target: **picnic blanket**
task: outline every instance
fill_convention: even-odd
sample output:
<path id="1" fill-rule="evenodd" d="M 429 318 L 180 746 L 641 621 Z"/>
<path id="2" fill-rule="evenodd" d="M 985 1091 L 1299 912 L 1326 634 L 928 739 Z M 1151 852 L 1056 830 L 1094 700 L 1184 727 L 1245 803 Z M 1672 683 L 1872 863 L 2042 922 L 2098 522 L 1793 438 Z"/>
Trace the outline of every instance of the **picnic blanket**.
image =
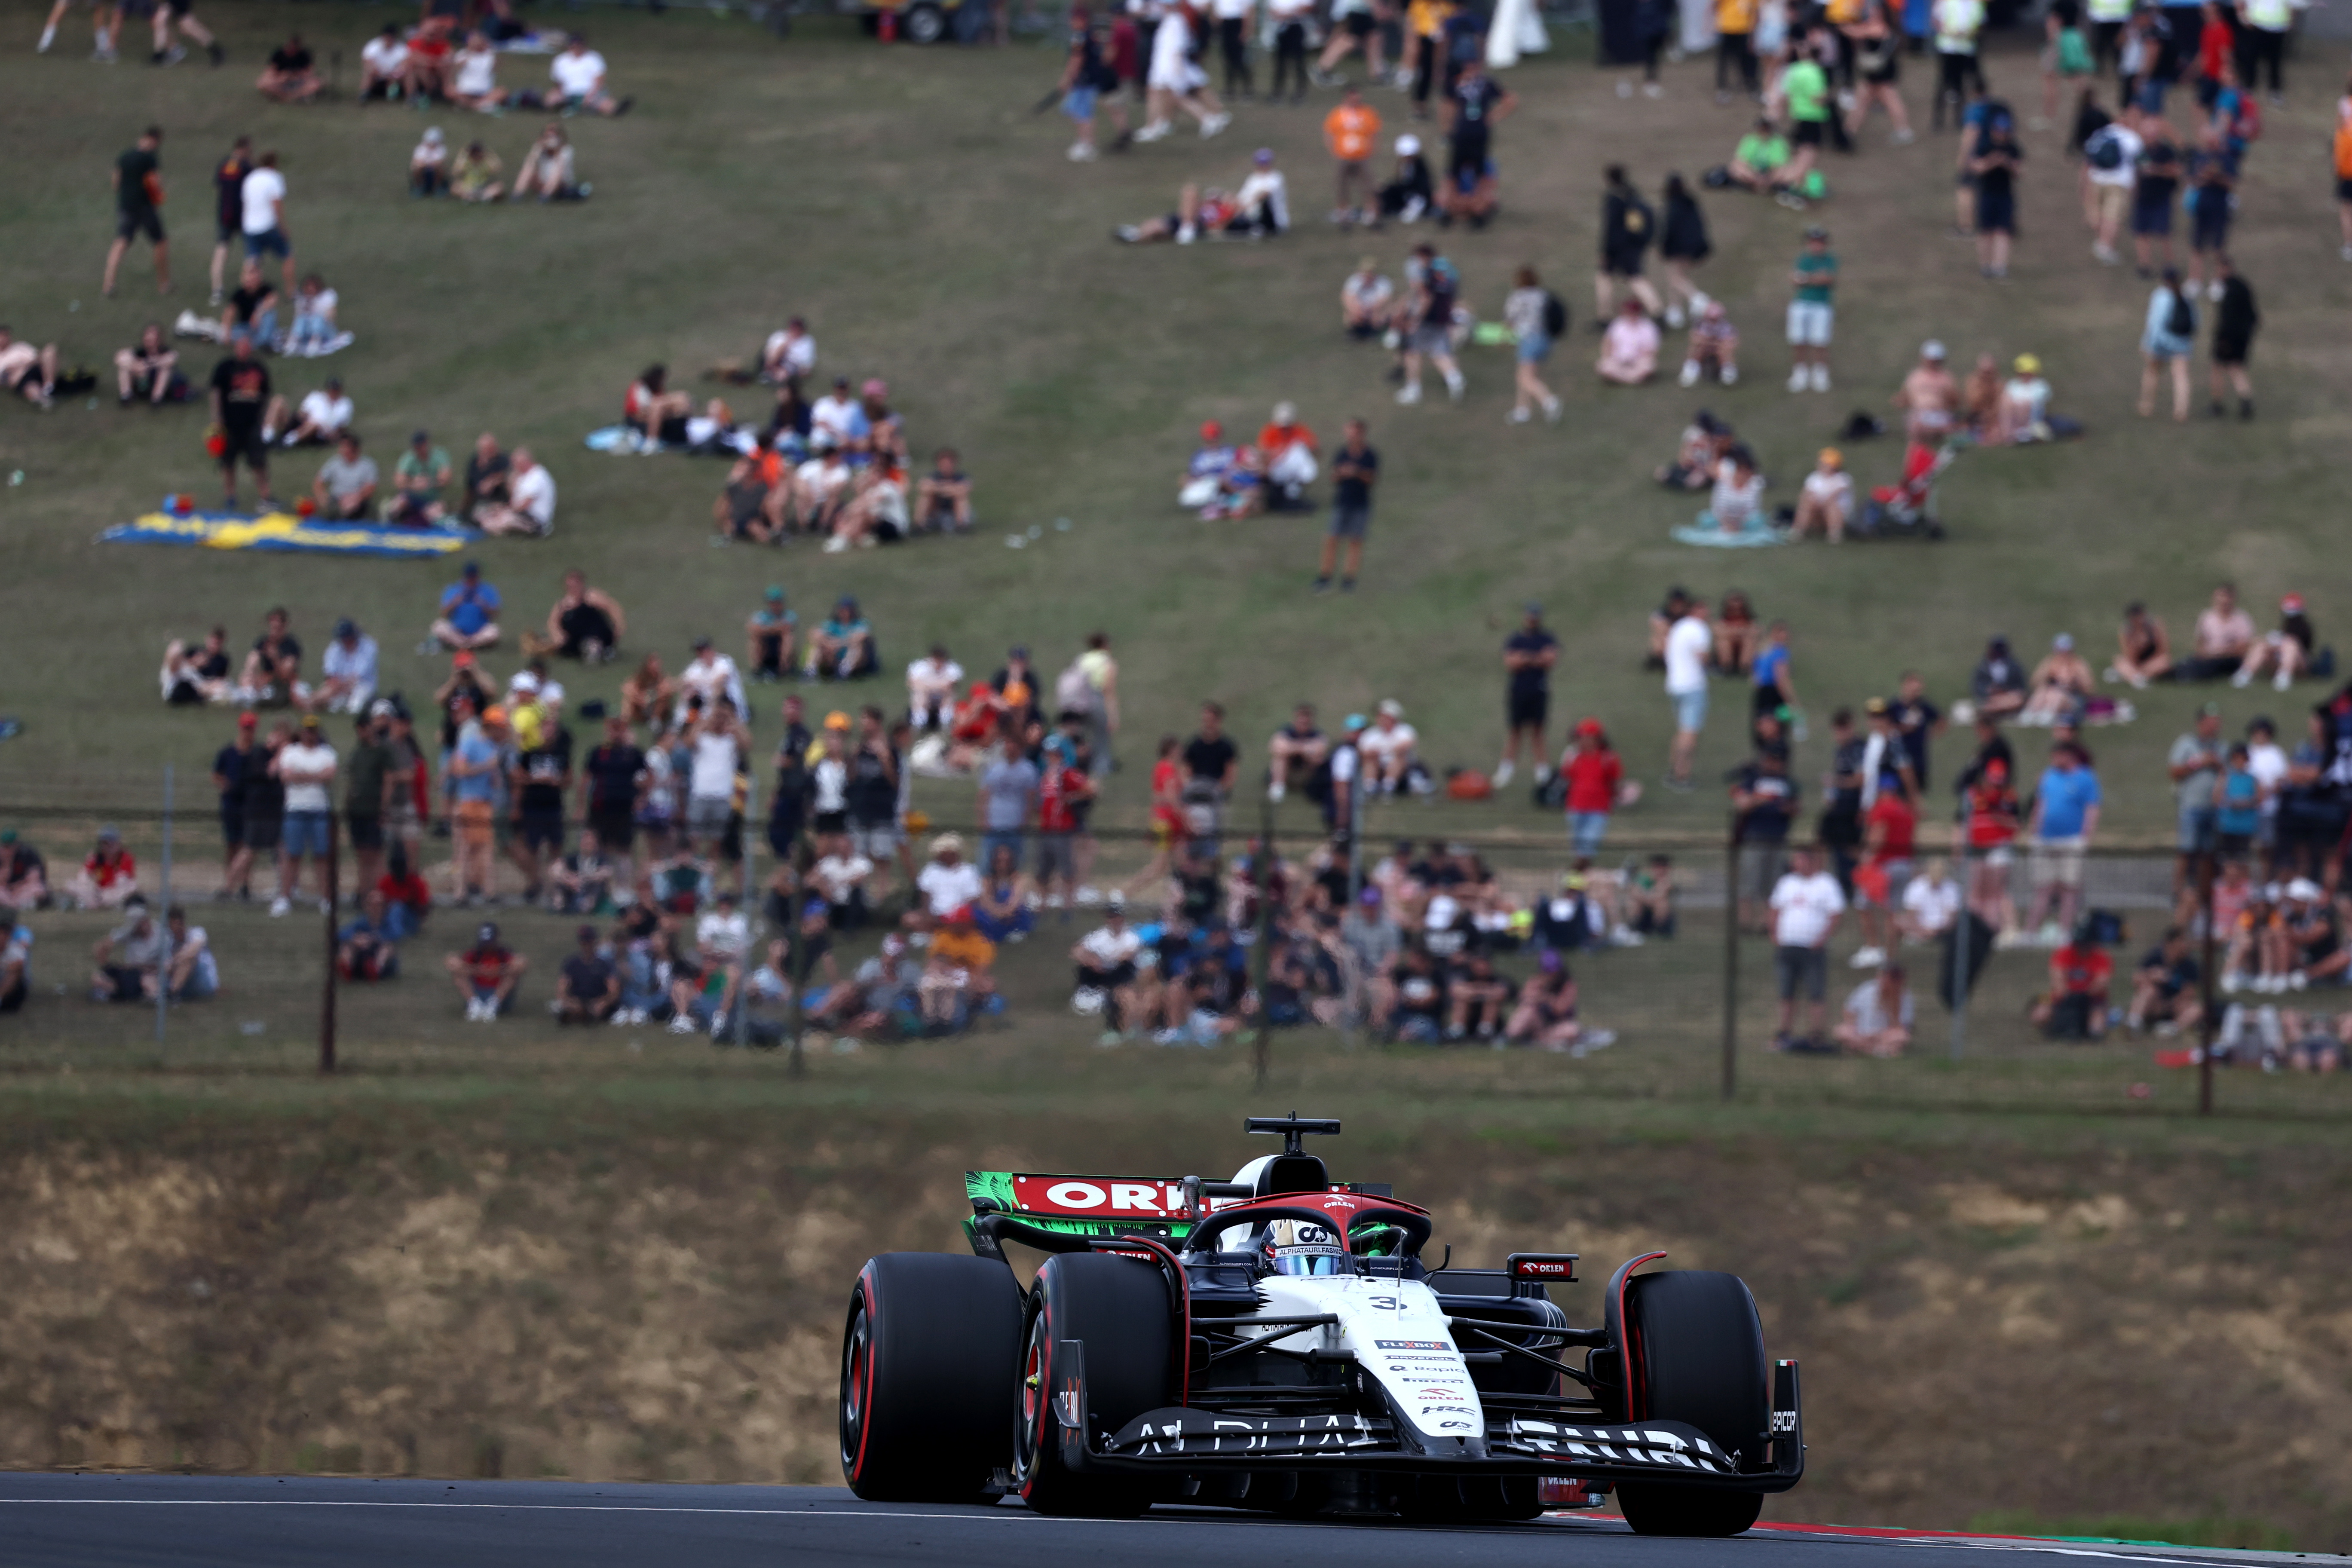
<path id="1" fill-rule="evenodd" d="M 592 430 L 584 438 L 584 445 L 593 451 L 627 455 L 654 455 L 665 453 L 683 453 L 690 455 L 747 455 L 757 448 L 753 433 L 743 426 L 723 431 L 714 420 L 699 416 L 688 419 L 688 443 L 681 444 L 647 440 L 643 432 L 628 424 L 616 424 Z"/>
<path id="2" fill-rule="evenodd" d="M 101 542 L 205 546 L 216 549 L 341 554 L 416 559 L 456 553 L 466 546 L 471 531 L 435 528 L 423 529 L 309 520 L 278 510 L 257 515 L 223 510 L 196 510 L 184 514 L 165 510 L 147 514 L 131 522 L 106 529 L 100 536 Z"/>
<path id="3" fill-rule="evenodd" d="M 1780 545 L 1789 542 L 1789 535 L 1774 527 L 1768 517 L 1760 512 L 1752 517 L 1741 531 L 1727 533 L 1717 525 L 1710 512 L 1702 511 L 1696 522 L 1677 527 L 1672 531 L 1672 536 L 1678 542 L 1696 545 L 1722 548 L 1745 548 Z"/>

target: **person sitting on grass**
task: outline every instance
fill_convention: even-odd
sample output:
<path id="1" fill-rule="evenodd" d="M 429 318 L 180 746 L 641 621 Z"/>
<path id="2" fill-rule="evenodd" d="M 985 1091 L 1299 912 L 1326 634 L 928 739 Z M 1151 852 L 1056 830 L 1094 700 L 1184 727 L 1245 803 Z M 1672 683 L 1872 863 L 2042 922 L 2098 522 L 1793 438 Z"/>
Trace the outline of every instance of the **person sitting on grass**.
<path id="1" fill-rule="evenodd" d="M 1576 1044 L 1581 1029 L 1577 1016 L 1578 987 L 1560 951 L 1547 947 L 1538 959 L 1537 973 L 1522 988 L 1503 1032 L 1507 1044 L 1537 1047 L 1547 1050 L 1565 1051 Z"/>
<path id="2" fill-rule="evenodd" d="M 460 107 L 488 113 L 499 108 L 509 95 L 495 81 L 499 55 L 485 33 L 478 29 L 467 36 L 465 45 L 452 59 L 449 98 Z"/>
<path id="3" fill-rule="evenodd" d="M 380 982 L 394 978 L 398 972 L 397 941 L 389 916 L 386 898 L 381 890 L 371 888 L 364 895 L 360 914 L 349 921 L 337 932 L 336 966 L 341 978 L 356 982 Z"/>
<path id="4" fill-rule="evenodd" d="M 2051 385 L 2042 374 L 2042 362 L 2032 353 L 2021 353 L 2014 359 L 2011 376 L 2002 383 L 1990 438 L 1998 445 L 2021 445 L 2054 439 L 2063 421 L 2053 421 L 2050 413 Z"/>
<path id="5" fill-rule="evenodd" d="M 972 481 L 961 465 L 959 453 L 952 447 L 941 447 L 934 455 L 933 469 L 918 481 L 916 501 L 916 526 L 923 531 L 940 532 L 969 532 L 972 525 Z"/>
<path id="6" fill-rule="evenodd" d="M 226 648 L 226 628 L 215 626 L 201 643 L 194 646 L 175 637 L 166 647 L 161 674 L 161 688 L 165 703 L 177 706 L 224 703 L 230 700 L 232 663 Z"/>
<path id="7" fill-rule="evenodd" d="M 2287 594 L 2281 601 L 2279 627 L 2252 643 L 2231 680 L 2231 686 L 2242 689 L 2264 673 L 2272 674 L 2273 689 L 2284 693 L 2309 667 L 2317 638 L 2300 594 Z"/>
<path id="8" fill-rule="evenodd" d="M 110 825 L 100 828 L 92 851 L 63 891 L 70 907 L 88 910 L 121 908 L 140 893 L 136 859 L 122 843 L 119 832 Z M 16 898 L 17 908 L 27 907 L 23 898 Z"/>
<path id="9" fill-rule="evenodd" d="M 355 413 L 352 402 L 344 393 L 339 377 L 328 377 L 321 387 L 305 395 L 288 423 L 288 412 L 282 397 L 273 397 L 265 423 L 274 429 L 283 428 L 282 444 L 289 448 L 308 446 L 335 447 L 352 424 Z"/>
<path id="10" fill-rule="evenodd" d="M 1376 258 L 1365 256 L 1343 283 L 1341 296 L 1344 331 L 1354 339 L 1376 338 L 1388 330 L 1395 310 L 1396 291 L 1392 281 L 1380 271 Z"/>
<path id="11" fill-rule="evenodd" d="M 511 500 L 512 458 L 500 448 L 493 433 L 483 432 L 478 437 L 467 463 L 460 509 L 469 521 L 478 516 L 485 508 Z"/>
<path id="12" fill-rule="evenodd" d="M 1916 1019 L 1916 1002 L 1907 986 L 1904 965 L 1890 962 L 1854 988 L 1845 1000 L 1839 1022 L 1832 1031 L 1834 1042 L 1847 1053 L 1888 1059 L 1901 1055 L 1911 1040 Z"/>
<path id="13" fill-rule="evenodd" d="M 466 1006 L 467 1021 L 492 1022 L 510 1009 L 520 980 L 529 968 L 529 960 L 502 943 L 497 923 L 486 921 L 478 925 L 474 944 L 463 952 L 446 955 L 445 967 Z"/>
<path id="14" fill-rule="evenodd" d="M 614 99 L 605 89 L 606 62 L 600 53 L 590 48 L 583 34 L 572 32 L 564 49 L 551 59 L 550 74 L 557 88 L 556 100 L 569 111 L 585 110 L 608 118 L 625 113 L 634 100 L 628 98 Z"/>
<path id="15" fill-rule="evenodd" d="M 324 86 L 315 69 L 315 58 L 299 33 L 290 35 L 287 42 L 272 52 L 256 85 L 260 93 L 281 104 L 306 103 L 316 97 Z"/>
<path id="16" fill-rule="evenodd" d="M 339 306 L 339 293 L 325 285 L 320 275 L 313 271 L 304 276 L 296 289 L 291 323 L 279 346 L 279 352 L 294 357 L 320 357 L 349 346 L 354 336 L 339 329 L 336 315 Z"/>
<path id="17" fill-rule="evenodd" d="M 512 192 L 516 200 L 533 195 L 541 202 L 585 199 L 590 189 L 578 179 L 574 150 L 560 122 L 551 122 L 532 143 L 518 171 Z"/>
<path id="18" fill-rule="evenodd" d="M 609 660 L 625 627 L 625 616 L 618 602 L 604 591 L 589 586 L 583 572 L 575 567 L 563 573 L 562 591 L 547 615 L 544 634 L 524 633 L 523 650 L 531 656 L 556 655 L 593 664 Z"/>
<path id="19" fill-rule="evenodd" d="M 860 612 L 856 598 L 845 595 L 837 600 L 829 617 L 809 637 L 806 672 L 810 678 L 845 679 L 879 674 L 880 663 L 871 626 Z"/>
<path id="20" fill-rule="evenodd" d="M 1408 133 L 1398 136 L 1394 144 L 1395 163 L 1391 179 L 1382 184 L 1378 194 L 1378 217 L 1367 226 L 1377 229 L 1384 220 L 1392 218 L 1408 225 L 1418 221 L 1434 204 L 1434 183 L 1418 135 Z"/>
<path id="21" fill-rule="evenodd" d="M 556 487 L 545 466 L 538 465 L 528 448 L 518 446 L 511 454 L 508 485 L 509 500 L 505 502 L 494 502 L 477 509 L 475 524 L 488 533 L 530 537 L 543 536 L 551 532 L 556 506 Z"/>
<path id="22" fill-rule="evenodd" d="M 1686 388 L 1696 384 L 1703 379 L 1731 386 L 1739 379 L 1737 360 L 1738 331 L 1728 320 L 1723 302 L 1710 300 L 1691 325 L 1678 384 Z"/>
<path id="23" fill-rule="evenodd" d="M 427 126 L 422 133 L 419 142 L 412 151 L 408 170 L 408 190 L 413 198 L 428 198 L 450 193 L 454 187 L 446 135 L 438 126 Z"/>
<path id="24" fill-rule="evenodd" d="M 410 51 L 398 22 L 387 22 L 378 36 L 370 39 L 361 49 L 362 73 L 359 101 L 364 103 L 379 99 L 390 101 L 400 99 L 405 91 L 409 77 Z"/>
<path id="25" fill-rule="evenodd" d="M 1730 535 L 1741 534 L 1761 526 L 1759 513 L 1765 479 L 1757 468 L 1753 453 L 1743 444 L 1735 443 L 1718 463 L 1708 508 L 1700 513 L 1696 526 Z"/>
<path id="26" fill-rule="evenodd" d="M 686 426 L 693 408 L 691 394 L 667 389 L 666 366 L 657 363 L 648 367 L 630 386 L 625 397 L 624 422 L 636 430 L 648 446 L 684 446 L 688 441 Z"/>
<path id="27" fill-rule="evenodd" d="M 433 445 L 428 432 L 418 428 L 395 464 L 395 495 L 387 513 L 387 521 L 402 525 L 421 527 L 436 525 L 447 515 L 443 495 L 454 474 L 446 451 Z"/>
<path id="28" fill-rule="evenodd" d="M 1638 385 L 1654 375 L 1662 340 L 1657 327 L 1638 299 L 1629 298 L 1622 302 L 1619 315 L 1608 324 L 1595 370 L 1604 381 L 1622 385 Z"/>
<path id="29" fill-rule="evenodd" d="M 459 200 L 471 203 L 491 203 L 499 201 L 506 195 L 502 161 L 480 141 L 473 141 L 460 153 L 450 169 L 447 181 L 448 194 Z"/>
<path id="30" fill-rule="evenodd" d="M 113 360 L 117 372 L 119 403 L 125 406 L 142 398 L 153 406 L 186 399 L 190 393 L 187 380 L 176 370 L 177 351 L 170 346 L 161 324 L 151 322 L 143 329 L 137 343 L 118 352 Z"/>
<path id="31" fill-rule="evenodd" d="M 619 969 L 600 950 L 598 933 L 594 925 L 583 924 L 577 929 L 575 952 L 565 959 L 560 971 L 554 1013 L 558 1025 L 603 1023 L 611 1019 L 621 1005 L 621 976 Z"/>
<path id="32" fill-rule="evenodd" d="M 1270 149 L 1261 147 L 1254 155 L 1252 171 L 1239 188 L 1229 195 L 1219 188 L 1189 182 L 1181 188 L 1177 212 L 1115 230 L 1115 237 L 1129 244 L 1171 239 L 1188 246 L 1200 237 L 1259 239 L 1282 235 L 1289 226 L 1286 180 Z"/>
<path id="33" fill-rule="evenodd" d="M 209 999 L 218 994 L 220 982 L 216 958 L 210 945 L 206 930 L 190 925 L 184 907 L 174 903 L 168 908 L 165 920 L 169 955 L 163 978 L 165 994 L 173 1001 L 191 1002 Z M 155 999 L 151 983 L 147 999 Z"/>
<path id="34" fill-rule="evenodd" d="M 461 579 L 445 591 L 440 602 L 440 613 L 429 630 L 430 638 L 449 651 L 474 650 L 497 646 L 501 636 L 497 618 L 502 601 L 497 589 L 482 580 L 478 563 L 467 561 L 462 569 Z"/>
<path id="35" fill-rule="evenodd" d="M 1971 698 L 1980 718 L 1996 722 L 2017 714 L 2024 706 L 2026 699 L 2026 673 L 2017 663 L 2006 637 L 1994 637 L 1988 641 L 1987 650 L 1971 675 Z"/>
<path id="36" fill-rule="evenodd" d="M 0 389 L 14 390 L 28 400 L 47 408 L 54 403 L 59 363 L 57 344 L 38 345 L 15 340 L 8 327 L 0 323 Z"/>
<path id="37" fill-rule="evenodd" d="M 1824 448 L 1820 454 L 1815 469 L 1804 480 L 1795 511 L 1792 532 L 1797 538 L 1818 532 L 1832 543 L 1841 542 L 1853 510 L 1853 489 L 1852 478 L 1843 468 L 1842 454 L 1835 448 Z"/>
<path id="38" fill-rule="evenodd" d="M 1727 182 L 1759 194 L 1770 195 L 1781 188 L 1783 173 L 1790 159 L 1790 144 L 1769 116 L 1759 119 L 1750 132 L 1741 138 L 1724 174 Z"/>
<path id="39" fill-rule="evenodd" d="M 1673 489 L 1697 490 L 1710 487 L 1720 460 L 1727 455 L 1737 439 L 1732 426 L 1702 408 L 1680 435 L 1675 459 L 1654 472 L 1658 482 Z M 1653 615 L 1653 657 L 1662 657 L 1665 624 Z"/>
<path id="40" fill-rule="evenodd" d="M 169 952 L 169 937 L 152 917 L 144 894 L 131 894 L 121 906 L 125 920 L 94 944 L 90 999 L 101 1003 L 133 1003 L 152 999 L 157 980 Z"/>
<path id="41" fill-rule="evenodd" d="M 2106 952 L 2090 939 L 2086 927 L 2077 929 L 2066 944 L 2053 951 L 2048 964 L 2052 988 L 2035 1000 L 2030 1011 L 2030 1020 L 2052 1039 L 2103 1039 L 2108 1023 L 2109 988 L 2114 965 Z"/>
<path id="42" fill-rule="evenodd" d="M 2033 668 L 2029 683 L 2029 694 L 2017 717 L 2020 723 L 2042 726 L 2075 721 L 2085 702 L 2095 694 L 2095 679 L 2088 662 L 2076 651 L 2072 635 L 2062 632 L 2053 637 L 2051 652 Z"/>
<path id="43" fill-rule="evenodd" d="M 2126 1011 L 2126 1025 L 2135 1032 L 2152 1028 L 2166 1036 L 2194 1028 L 2203 1014 L 2199 986 L 2200 970 L 2185 930 L 2176 925 L 2167 931 L 2161 942 L 2147 952 L 2133 974 L 2133 996 Z"/>
<path id="44" fill-rule="evenodd" d="M 363 520 L 372 517 L 381 473 L 373 459 L 362 454 L 360 436 L 348 430 L 340 436 L 336 451 L 320 468 L 311 490 L 319 517 L 338 521 Z"/>

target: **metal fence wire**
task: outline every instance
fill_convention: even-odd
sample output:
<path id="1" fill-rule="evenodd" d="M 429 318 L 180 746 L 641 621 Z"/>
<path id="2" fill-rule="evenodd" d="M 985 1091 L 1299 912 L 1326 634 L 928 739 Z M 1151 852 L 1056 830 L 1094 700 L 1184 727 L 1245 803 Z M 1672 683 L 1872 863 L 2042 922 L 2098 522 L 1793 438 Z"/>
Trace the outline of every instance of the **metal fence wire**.
<path id="1" fill-rule="evenodd" d="M 2340 1114 L 2306 1069 L 2333 1066 L 2350 913 L 2329 891 L 2293 879 L 2272 883 L 2260 861 L 2122 847 L 2063 858 L 1955 853 L 1949 828 L 1926 825 L 1910 863 L 1879 867 L 1790 844 L 1612 836 L 1582 857 L 1551 831 L 1433 835 L 1431 824 L 1463 820 L 1416 800 L 1376 797 L 1335 835 L 1311 802 L 1229 805 L 1215 827 L 1213 912 L 1243 951 L 1251 1010 L 1224 1038 L 1255 1039 L 1261 1064 L 1320 1028 L 1359 1047 L 1445 1052 L 1545 1045 L 1538 1029 L 1507 1037 L 1527 989 L 1556 963 L 1574 981 L 1575 1032 L 1549 1041 L 1591 1093 L 1807 1104 Z M 364 895 L 345 831 L 321 863 L 306 863 L 285 912 L 273 913 L 278 872 L 266 847 L 252 857 L 249 897 L 228 890 L 233 864 L 205 783 L 161 770 L 142 795 L 63 780 L 7 790 L 0 822 L 47 858 L 51 905 L 16 911 L 30 949 L 26 994 L 0 1028 L 17 1065 L 127 1058 L 161 1049 L 161 1064 L 337 1066 L 399 1058 L 404 1071 L 475 1061 L 460 985 L 444 965 L 489 922 L 531 968 L 511 1034 L 558 1041 L 547 1006 L 583 920 L 609 940 L 614 909 L 524 905 L 521 871 L 500 857 L 487 904 L 457 906 L 450 841 L 426 826 L 413 851 L 436 906 L 426 931 L 400 946 L 397 982 L 355 979 L 336 963 L 337 938 Z M 922 821 L 862 931 L 821 931 L 836 952 L 824 972 L 801 942 L 815 846 L 803 837 L 778 857 L 750 799 L 740 877 L 753 937 L 734 986 L 749 999 L 725 1021 L 740 1044 L 799 1046 L 807 988 L 865 960 L 908 906 L 926 835 L 972 825 Z M 1103 919 L 1092 902 L 1034 911 L 1034 942 L 1000 949 L 1001 1013 L 981 1022 L 1048 1038 L 1103 1028 L 1099 1008 L 1075 1011 L 1068 947 Z M 102 830 L 120 837 L 156 919 L 176 905 L 182 933 L 144 977 L 116 974 L 128 917 L 119 894 L 70 893 Z M 1136 924 L 1163 929 L 1186 889 L 1149 871 L 1161 847 L 1141 821 L 1094 828 L 1092 885 L 1128 887 Z M 1774 942 L 1769 901 L 1800 852 L 1812 855 L 1845 908 L 1815 957 Z M 1346 915 L 1364 888 L 1379 889 L 1402 958 L 1366 966 L 1349 947 Z M 1291 984 L 1284 957 L 1320 953 L 1324 991 Z M 218 994 L 185 1002 L 168 993 L 210 972 Z M 200 932 L 211 963 L 172 967 L 194 938 Z M 1287 893 L 1259 898 L 1268 866 Z"/>

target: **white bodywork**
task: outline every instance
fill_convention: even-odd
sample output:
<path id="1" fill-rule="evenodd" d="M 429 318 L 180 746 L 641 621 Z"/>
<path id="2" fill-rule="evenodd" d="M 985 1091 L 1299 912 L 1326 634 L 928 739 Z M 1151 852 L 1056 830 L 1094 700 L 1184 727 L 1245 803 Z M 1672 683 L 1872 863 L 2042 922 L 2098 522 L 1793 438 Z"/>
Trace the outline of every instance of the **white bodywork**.
<path id="1" fill-rule="evenodd" d="M 1424 1449 L 1459 1445 L 1466 1450 L 1483 1450 L 1485 1427 L 1482 1408 L 1466 1363 L 1454 1346 L 1445 1313 L 1429 1286 L 1419 1281 L 1347 1276 L 1293 1277 L 1274 1275 L 1258 1282 L 1265 1316 L 1334 1315 L 1339 1322 L 1301 1331 L 1279 1342 L 1283 1348 L 1349 1354 L 1386 1390 L 1396 1410 L 1421 1434 Z M 1276 1327 L 1259 1331 L 1270 1337 L 1284 1331 Z"/>

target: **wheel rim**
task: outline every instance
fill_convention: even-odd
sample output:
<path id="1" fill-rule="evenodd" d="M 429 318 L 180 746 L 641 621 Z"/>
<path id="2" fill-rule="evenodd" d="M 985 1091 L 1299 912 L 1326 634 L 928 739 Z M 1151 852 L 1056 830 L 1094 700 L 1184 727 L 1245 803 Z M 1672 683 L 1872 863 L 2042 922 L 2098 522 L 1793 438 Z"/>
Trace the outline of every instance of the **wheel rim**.
<path id="1" fill-rule="evenodd" d="M 840 1439 L 844 1471 L 854 1482 L 862 1453 L 872 1375 L 872 1341 L 867 1313 L 862 1299 L 854 1313 L 845 1342 L 841 1384 Z"/>
<path id="2" fill-rule="evenodd" d="M 1034 1478 L 1046 1446 L 1046 1426 L 1051 1412 L 1050 1370 L 1047 1353 L 1048 1331 L 1046 1317 L 1042 1311 L 1034 1318 L 1024 1351 L 1018 1397 L 1014 1453 L 1016 1486 L 1025 1494 Z"/>

